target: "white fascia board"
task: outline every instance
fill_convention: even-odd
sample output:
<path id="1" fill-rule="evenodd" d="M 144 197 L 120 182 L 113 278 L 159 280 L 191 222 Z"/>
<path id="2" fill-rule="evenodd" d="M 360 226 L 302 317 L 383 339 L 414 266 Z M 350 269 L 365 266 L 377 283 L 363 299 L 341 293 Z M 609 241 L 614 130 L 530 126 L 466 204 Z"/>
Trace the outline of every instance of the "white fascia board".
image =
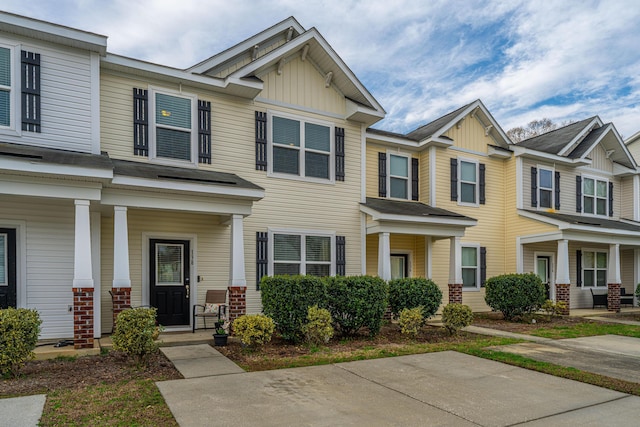
<path id="1" fill-rule="evenodd" d="M 20 196 L 43 197 L 49 198 L 66 199 L 100 200 L 102 187 L 100 183 L 95 183 L 72 181 L 39 179 L 30 177 L 18 176 L 9 176 L 5 177 L 0 175 L 0 194 L 4 194 Z"/>
<path id="2" fill-rule="evenodd" d="M 397 146 L 401 146 L 409 148 L 417 149 L 420 147 L 418 142 L 399 137 L 389 136 L 385 135 L 381 135 L 367 131 L 366 136 L 367 142 L 376 143 L 386 145 Z"/>
<path id="3" fill-rule="evenodd" d="M 639 168 L 629 168 L 620 164 L 616 162 L 613 162 L 613 175 L 618 177 L 634 175 L 638 175 L 640 172 Z"/>
<path id="4" fill-rule="evenodd" d="M 47 163 L 43 163 L 37 160 L 22 160 L 0 157 L 0 170 L 6 170 L 18 172 L 36 173 L 40 175 L 45 174 L 71 176 L 87 178 L 110 179 L 114 176 L 112 169 L 96 169 L 87 167 Z"/>
<path id="5" fill-rule="evenodd" d="M 536 213 L 530 212 L 523 210 L 518 210 L 518 214 L 523 217 L 535 220 L 548 224 L 556 226 L 560 229 L 566 228 L 569 224 L 565 222 L 560 220 L 556 220 L 542 215 L 537 215 Z"/>
<path id="6" fill-rule="evenodd" d="M 72 47 L 85 49 L 96 52 L 104 56 L 106 52 L 107 44 L 107 37 L 105 36 L 72 28 L 6 12 L 0 10 L 0 31 L 4 31 L 34 38 L 48 41 Z"/>
<path id="7" fill-rule="evenodd" d="M 369 223 L 366 228 L 366 234 L 390 233 L 395 234 L 415 235 L 430 236 L 436 239 L 439 239 L 453 237 L 464 237 L 466 228 L 459 226 L 435 224 L 426 227 L 425 224 L 397 223 L 383 222 L 377 222 Z"/>
<path id="8" fill-rule="evenodd" d="M 554 231 L 556 232 L 543 233 L 521 236 L 518 237 L 521 244 L 529 244 L 545 242 L 561 240 L 566 238 L 563 233 L 564 232 L 558 231 Z"/>
<path id="9" fill-rule="evenodd" d="M 537 160 L 548 161 L 570 166 L 574 166 L 574 167 L 591 165 L 593 162 L 589 159 L 572 159 L 531 149 L 516 145 L 510 147 L 515 156 L 522 156 Z"/>
<path id="10" fill-rule="evenodd" d="M 476 100 L 447 123 L 440 128 L 437 132 L 434 132 L 430 138 L 431 139 L 439 137 L 448 130 L 465 117 L 480 105 L 480 101 Z"/>
<path id="11" fill-rule="evenodd" d="M 179 182 L 168 180 L 160 180 L 142 178 L 125 176 L 115 176 L 112 180 L 112 185 L 119 185 L 133 187 L 151 188 L 161 190 L 173 190 L 181 192 L 188 192 L 195 193 L 216 195 L 235 198 L 240 198 L 252 200 L 259 200 L 265 197 L 264 190 L 237 188 L 230 188 L 225 186 L 197 184 L 191 183 Z"/>
<path id="12" fill-rule="evenodd" d="M 598 144 L 600 144 L 608 132 L 610 130 L 611 130 L 611 125 L 606 126 L 610 129 L 604 131 L 600 134 L 600 135 L 585 152 L 580 158 L 580 160 L 583 160 L 587 158 L 587 157 Z"/>
<path id="13" fill-rule="evenodd" d="M 346 119 L 366 124 L 367 126 L 371 126 L 377 122 L 383 119 L 386 115 L 384 111 L 375 110 L 354 102 L 347 98 L 346 101 Z"/>
<path id="14" fill-rule="evenodd" d="M 511 158 L 514 152 L 503 149 L 498 149 L 494 147 L 488 145 L 487 150 L 487 154 L 491 157 L 493 157 L 505 159 Z"/>
<path id="15" fill-rule="evenodd" d="M 593 128 L 594 124 L 598 124 L 600 127 L 604 124 L 597 115 L 591 122 L 582 129 L 582 131 L 567 144 L 565 146 L 558 154 L 560 156 L 564 156 L 577 142 L 582 140 L 586 135 Z"/>
<path id="16" fill-rule="evenodd" d="M 420 217 L 406 215 L 384 214 L 365 206 L 360 205 L 360 210 L 365 213 L 371 216 L 372 220 L 377 221 L 385 221 L 403 223 L 411 223 L 425 225 L 423 224 L 446 225 L 450 225 L 464 227 L 476 226 L 478 221 L 469 219 L 463 219 L 443 218 L 438 216 Z"/>
<path id="17" fill-rule="evenodd" d="M 563 221 L 557 220 L 533 213 L 524 211 L 517 211 L 521 216 L 540 221 L 541 222 L 557 226 L 564 234 L 571 233 L 577 234 L 584 233 L 588 233 L 592 236 L 593 234 L 597 235 L 618 236 L 632 236 L 636 239 L 640 236 L 640 232 L 636 232 L 628 230 L 622 230 L 610 228 L 602 228 L 595 226 L 571 224 Z M 587 242 L 590 237 L 583 237 Z"/>

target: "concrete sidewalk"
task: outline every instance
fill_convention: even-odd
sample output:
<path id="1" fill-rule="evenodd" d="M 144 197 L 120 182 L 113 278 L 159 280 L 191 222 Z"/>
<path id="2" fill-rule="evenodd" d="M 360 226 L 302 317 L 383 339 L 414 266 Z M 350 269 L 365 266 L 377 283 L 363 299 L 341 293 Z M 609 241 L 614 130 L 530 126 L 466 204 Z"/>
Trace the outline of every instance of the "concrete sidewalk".
<path id="1" fill-rule="evenodd" d="M 0 399 L 0 427 L 33 427 L 38 426 L 46 400 L 46 395 L 42 394 L 12 398 Z"/>

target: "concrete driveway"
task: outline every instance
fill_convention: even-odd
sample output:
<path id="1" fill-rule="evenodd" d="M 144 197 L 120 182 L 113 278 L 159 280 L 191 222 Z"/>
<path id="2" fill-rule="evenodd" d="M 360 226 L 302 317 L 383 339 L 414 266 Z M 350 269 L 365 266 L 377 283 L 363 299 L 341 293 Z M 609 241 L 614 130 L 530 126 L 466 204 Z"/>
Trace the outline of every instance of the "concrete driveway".
<path id="1" fill-rule="evenodd" d="M 520 425 L 543 426 L 594 426 L 637 425 L 640 414 L 640 397 L 634 396 L 454 352 L 435 353 L 353 362 L 331 365 L 250 373 L 238 373 L 156 383 L 177 420 L 182 427 L 211 425 L 232 426 L 500 426 Z"/>

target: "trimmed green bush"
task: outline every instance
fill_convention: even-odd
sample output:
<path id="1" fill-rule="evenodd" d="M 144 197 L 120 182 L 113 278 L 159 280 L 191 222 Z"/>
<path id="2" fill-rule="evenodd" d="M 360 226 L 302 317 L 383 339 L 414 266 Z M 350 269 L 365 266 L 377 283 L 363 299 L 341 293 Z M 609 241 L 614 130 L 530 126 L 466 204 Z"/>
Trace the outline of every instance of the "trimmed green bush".
<path id="1" fill-rule="evenodd" d="M 263 314 L 256 314 L 252 315 L 243 315 L 234 320 L 232 328 L 235 336 L 239 337 L 243 344 L 252 347 L 260 346 L 270 341 L 275 330 L 275 323 L 271 318 Z"/>
<path id="2" fill-rule="evenodd" d="M 636 291 L 635 293 L 637 298 L 640 299 L 640 282 L 637 286 Z"/>
<path id="3" fill-rule="evenodd" d="M 524 274 L 510 274 L 497 276 L 487 279 L 486 286 L 485 302 L 493 309 L 502 312 L 505 320 L 512 320 L 517 317 L 537 311 L 542 305 L 546 299 L 545 292 L 545 288 L 538 275 L 531 273 Z"/>
<path id="4" fill-rule="evenodd" d="M 362 328 L 367 327 L 371 336 L 377 335 L 381 328 L 383 316 L 387 306 L 387 283 L 379 277 L 367 276 L 338 276 L 326 278 L 327 283 L 328 307 L 337 330 L 343 335 L 352 335 Z"/>
<path id="5" fill-rule="evenodd" d="M 443 308 L 442 319 L 444 325 L 450 335 L 456 335 L 461 328 L 471 325 L 473 318 L 473 314 L 471 309 L 469 306 L 457 303 L 449 303 Z"/>
<path id="6" fill-rule="evenodd" d="M 400 311 L 399 320 L 399 324 L 401 328 L 401 333 L 409 336 L 413 338 L 416 338 L 420 330 L 424 324 L 425 320 L 423 316 L 423 307 L 419 306 L 412 308 L 405 308 Z"/>
<path id="7" fill-rule="evenodd" d="M 334 333 L 331 315 L 327 309 L 320 308 L 316 305 L 308 308 L 307 322 L 303 327 L 303 331 L 306 341 L 311 344 L 320 345 L 328 343 Z"/>
<path id="8" fill-rule="evenodd" d="M 549 318 L 560 315 L 566 310 L 567 306 L 566 301 L 560 301 L 554 302 L 551 300 L 547 299 L 540 308 L 545 311 Z"/>
<path id="9" fill-rule="evenodd" d="M 302 328 L 305 323 L 309 307 L 316 305 L 324 308 L 327 299 L 326 286 L 322 278 L 306 275 L 308 276 L 266 276 L 262 278 L 260 286 L 263 311 L 266 315 L 272 318 L 283 339 L 296 342 L 301 340 L 303 336 Z"/>
<path id="10" fill-rule="evenodd" d="M 8 308 L 0 310 L 0 375 L 4 377 L 7 376 L 17 376 L 19 371 L 24 365 L 28 361 L 35 357 L 34 351 L 40 331 L 40 326 L 42 322 L 36 310 L 20 308 Z"/>
<path id="11" fill-rule="evenodd" d="M 396 318 L 403 309 L 407 308 L 411 309 L 419 306 L 423 308 L 422 314 L 425 320 L 433 316 L 437 311 L 442 301 L 442 293 L 438 286 L 432 281 L 425 278 L 416 277 L 410 278 L 397 279 L 389 281 L 389 305 Z"/>
<path id="12" fill-rule="evenodd" d="M 160 332 L 160 328 L 156 324 L 156 308 L 145 308 L 141 307 L 124 310 L 118 314 L 115 327 L 112 336 L 113 348 L 135 358 L 139 364 L 147 355 L 157 351 L 158 347 L 156 340 Z"/>

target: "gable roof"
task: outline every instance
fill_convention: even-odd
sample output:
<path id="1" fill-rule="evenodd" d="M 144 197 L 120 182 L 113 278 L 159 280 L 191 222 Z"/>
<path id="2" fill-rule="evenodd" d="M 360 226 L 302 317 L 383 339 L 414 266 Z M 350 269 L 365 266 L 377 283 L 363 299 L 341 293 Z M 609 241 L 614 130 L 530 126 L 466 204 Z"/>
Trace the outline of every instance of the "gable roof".
<path id="1" fill-rule="evenodd" d="M 563 214 L 555 212 L 537 211 L 529 210 L 524 210 L 520 211 L 531 216 L 540 216 L 575 227 L 587 227 L 604 232 L 618 231 L 640 233 L 640 223 L 629 220 L 615 220 L 604 218 L 588 216 L 573 215 Z"/>
<path id="2" fill-rule="evenodd" d="M 578 122 L 572 123 L 568 125 L 548 132 L 516 143 L 519 146 L 536 150 L 551 154 L 559 154 L 570 141 L 575 141 L 590 123 L 599 123 L 599 118 L 595 116 Z"/>

